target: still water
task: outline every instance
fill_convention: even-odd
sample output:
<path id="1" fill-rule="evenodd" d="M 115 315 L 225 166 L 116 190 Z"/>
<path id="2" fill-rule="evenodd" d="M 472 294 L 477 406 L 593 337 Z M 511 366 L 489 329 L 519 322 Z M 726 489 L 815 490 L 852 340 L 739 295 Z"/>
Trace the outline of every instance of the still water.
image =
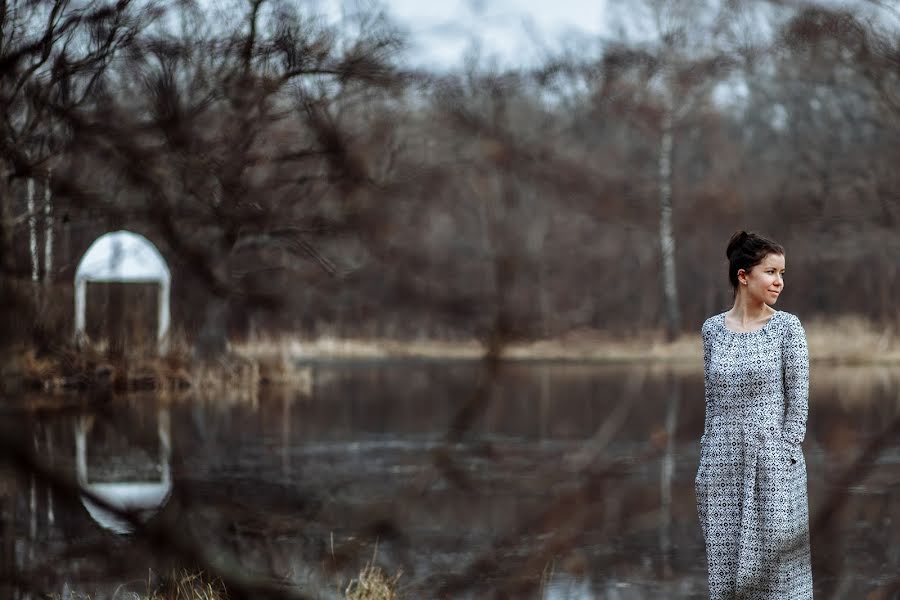
<path id="1" fill-rule="evenodd" d="M 705 598 L 706 562 L 692 491 L 703 420 L 703 373 L 690 368 L 579 364 L 510 363 L 491 373 L 480 363 L 401 362 L 304 365 L 295 384 L 208 395 L 86 397 L 69 399 L 66 409 L 51 408 L 41 396 L 7 400 L 4 418 L 45 464 L 116 506 L 139 509 L 148 526 L 171 530 L 203 552 L 203 559 L 315 597 L 331 597 L 371 559 L 389 574 L 400 573 L 399 587 L 405 598 Z M 896 368 L 814 366 L 806 444 L 816 593 L 821 598 L 891 598 L 900 593 L 900 447 L 895 428 L 900 414 L 900 374 Z M 68 500 L 39 479 L 0 466 L 0 504 L 4 528 L 2 559 L 6 598 L 87 592 L 95 599 L 145 591 L 148 573 L 191 564 L 161 543 L 145 543 L 132 527 L 86 499 Z"/>

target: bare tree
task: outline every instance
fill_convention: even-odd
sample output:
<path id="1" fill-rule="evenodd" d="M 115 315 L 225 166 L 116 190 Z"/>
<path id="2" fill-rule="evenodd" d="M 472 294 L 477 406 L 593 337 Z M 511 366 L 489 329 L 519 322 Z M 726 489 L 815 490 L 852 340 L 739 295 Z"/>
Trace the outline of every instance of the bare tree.
<path id="1" fill-rule="evenodd" d="M 99 202 L 106 213 L 148 224 L 197 281 L 202 282 L 208 298 L 196 345 L 197 356 L 216 357 L 225 350 L 228 303 L 235 301 L 259 307 L 272 306 L 280 297 L 255 284 L 296 267 L 293 258 L 311 262 L 333 277 L 342 270 L 313 244 L 315 237 L 369 222 L 358 213 L 365 190 L 378 184 L 370 160 L 361 147 L 349 147 L 347 138 L 361 130 L 362 108 L 351 105 L 354 95 L 388 93 L 401 80 L 389 63 L 399 41 L 387 27 L 372 23 L 363 37 L 347 43 L 337 32 L 301 15 L 289 4 L 252 2 L 241 20 L 210 25 L 203 14 L 188 8 L 169 16 L 186 21 L 180 38 L 170 28 L 152 32 L 128 50 L 117 65 L 116 78 L 99 93 L 92 109 L 72 117 L 68 124 L 75 131 L 79 154 L 71 155 L 66 174 L 81 189 L 72 195 L 84 210 L 103 196 L 90 179 L 76 177 L 77 172 L 110 173 L 116 197 Z M 341 209 L 322 217 L 328 206 Z"/>
<path id="2" fill-rule="evenodd" d="M 10 183 L 16 180 L 34 179 L 47 172 L 51 158 L 58 154 L 70 139 L 61 115 L 85 105 L 108 69 L 113 56 L 124 45 L 153 17 L 152 4 L 138 10 L 128 1 L 115 3 L 93 2 L 75 7 L 66 0 L 43 0 L 35 2 L 4 3 L 2 14 L 2 40 L 0 44 L 0 75 L 3 91 L 0 95 L 0 111 L 4 115 L 0 137 L 0 246 L 0 264 L 7 275 L 17 271 L 13 255 L 13 225 L 17 218 L 14 212 Z"/>
<path id="3" fill-rule="evenodd" d="M 650 41 L 621 46 L 607 55 L 611 65 L 641 65 L 642 85 L 646 87 L 643 111 L 635 111 L 638 123 L 654 136 L 657 143 L 656 177 L 658 189 L 659 221 L 658 235 L 661 263 L 661 279 L 666 332 L 669 339 L 674 339 L 681 331 L 681 313 L 676 270 L 676 239 L 673 223 L 673 167 L 677 145 L 676 135 L 686 135 L 690 117 L 710 101 L 710 95 L 733 65 L 733 59 L 717 40 L 719 23 L 726 20 L 727 5 L 700 0 L 692 2 L 671 2 L 667 0 L 649 0 L 641 5 L 646 12 L 638 17 L 638 25 L 651 23 Z M 640 112 L 649 112 L 652 120 L 640 116 Z"/>

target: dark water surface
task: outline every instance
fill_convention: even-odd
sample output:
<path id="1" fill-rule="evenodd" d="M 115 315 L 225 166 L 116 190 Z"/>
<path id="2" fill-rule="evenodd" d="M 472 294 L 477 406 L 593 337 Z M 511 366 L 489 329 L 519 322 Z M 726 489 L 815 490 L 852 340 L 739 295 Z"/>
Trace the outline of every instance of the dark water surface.
<path id="1" fill-rule="evenodd" d="M 662 367 L 513 363 L 490 375 L 479 363 L 403 362 L 311 365 L 293 385 L 209 397 L 142 395 L 82 398 L 85 404 L 64 409 L 20 409 L 45 403 L 43 398 L 8 399 L 4 419 L 51 468 L 80 480 L 101 496 L 146 507 L 147 524 L 168 528 L 203 550 L 206 560 L 234 563 L 274 584 L 298 586 L 312 597 L 326 597 L 372 558 L 390 574 L 401 572 L 400 587 L 406 598 L 705 598 L 706 563 L 693 492 L 703 418 L 702 372 Z M 808 469 L 816 598 L 893 598 L 900 592 L 900 445 L 896 436 L 881 435 L 900 419 L 900 375 L 895 368 L 813 366 L 806 454 Z M 146 590 L 148 571 L 186 563 L 164 546 L 143 543 L 128 527 L 88 502 L 68 502 L 37 479 L 8 469 L 0 474 L 0 502 L 4 527 L 2 558 L 9 598 L 79 590 L 100 598 Z"/>

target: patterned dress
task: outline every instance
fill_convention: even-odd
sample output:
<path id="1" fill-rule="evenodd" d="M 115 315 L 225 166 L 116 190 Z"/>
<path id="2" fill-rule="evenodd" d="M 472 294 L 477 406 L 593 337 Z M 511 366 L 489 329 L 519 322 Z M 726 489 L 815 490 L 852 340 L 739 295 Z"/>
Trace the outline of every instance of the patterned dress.
<path id="1" fill-rule="evenodd" d="M 695 483 L 698 510 L 706 547 L 710 593 L 712 600 L 806 600 L 812 598 L 806 467 L 801 445 L 805 434 L 808 406 L 809 361 L 805 332 L 797 316 L 778 310 L 762 328 L 751 332 L 735 332 L 725 328 L 725 312 L 708 318 L 701 327 L 704 355 L 705 418 L 700 461 Z"/>

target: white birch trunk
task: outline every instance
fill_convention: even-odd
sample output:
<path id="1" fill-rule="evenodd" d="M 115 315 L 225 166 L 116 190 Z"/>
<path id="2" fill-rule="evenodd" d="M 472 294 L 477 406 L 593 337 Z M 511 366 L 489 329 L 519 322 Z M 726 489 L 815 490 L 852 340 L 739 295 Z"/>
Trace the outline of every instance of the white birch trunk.
<path id="1" fill-rule="evenodd" d="M 44 283 L 48 284 L 52 281 L 53 253 L 54 234 L 53 227 L 52 193 L 50 186 L 51 171 L 48 169 L 44 193 L 44 262 Z"/>
<path id="2" fill-rule="evenodd" d="M 27 190 L 26 194 L 29 232 L 29 246 L 31 262 L 31 280 L 36 283 L 39 278 L 39 263 L 37 233 L 37 217 L 35 209 L 34 194 L 34 180 L 30 177 L 27 181 Z"/>
<path id="3" fill-rule="evenodd" d="M 664 110 L 659 153 L 660 244 L 661 250 L 663 290 L 667 337 L 671 340 L 677 335 L 680 325 L 680 321 L 675 264 L 675 242 L 672 221 L 672 166 L 673 144 L 673 112 L 670 103 Z"/>

